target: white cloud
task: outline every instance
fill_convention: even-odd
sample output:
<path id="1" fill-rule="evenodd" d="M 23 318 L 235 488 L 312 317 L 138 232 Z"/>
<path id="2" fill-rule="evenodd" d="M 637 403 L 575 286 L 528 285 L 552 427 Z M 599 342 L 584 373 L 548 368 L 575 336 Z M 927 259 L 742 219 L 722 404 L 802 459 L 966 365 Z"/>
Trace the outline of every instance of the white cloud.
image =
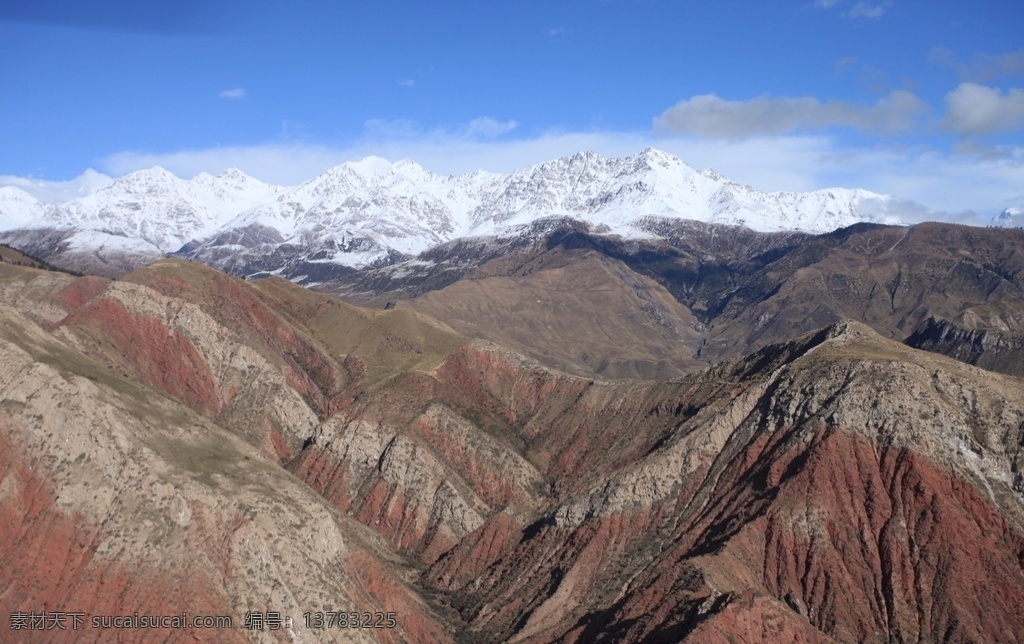
<path id="1" fill-rule="evenodd" d="M 380 139 L 457 140 L 461 139 L 494 138 L 507 133 L 519 126 L 515 120 L 502 121 L 489 117 L 481 117 L 453 127 L 441 127 L 427 130 L 415 121 L 407 119 L 372 119 L 364 123 L 369 137 Z"/>
<path id="2" fill-rule="evenodd" d="M 853 17 L 857 17 L 877 19 L 883 16 L 893 5 L 892 1 L 875 2 L 859 1 L 850 9 L 848 16 Z"/>
<path id="3" fill-rule="evenodd" d="M 475 119 L 468 123 L 465 129 L 465 136 L 472 137 L 496 137 L 511 131 L 517 127 L 518 123 L 514 120 L 504 121 L 498 121 L 489 117 L 484 117 Z"/>
<path id="4" fill-rule="evenodd" d="M 416 81 L 413 79 L 403 79 L 405 80 L 400 80 L 399 79 L 398 84 L 403 86 L 406 87 L 411 87 L 415 85 Z"/>
<path id="5" fill-rule="evenodd" d="M 834 137 L 822 135 L 765 136 L 725 141 L 650 132 L 549 131 L 521 137 L 493 136 L 496 131 L 508 130 L 509 122 L 488 125 L 467 123 L 455 128 L 422 130 L 410 122 L 374 122 L 362 139 L 343 146 L 280 143 L 155 154 L 124 152 L 107 158 L 103 167 L 116 176 L 158 164 L 183 177 L 235 167 L 267 181 L 293 185 L 309 179 L 338 164 L 375 154 L 393 161 L 411 157 L 429 170 L 447 175 L 483 169 L 500 173 L 588 149 L 612 156 L 628 156 L 651 146 L 675 154 L 695 168 L 711 167 L 724 176 L 762 190 L 808 190 L 835 186 L 858 187 L 907 199 L 909 217 L 932 218 L 956 219 L 962 215 L 936 213 L 961 213 L 973 209 L 982 215 L 968 223 L 984 223 L 1020 193 L 1024 180 L 1024 148 L 1006 148 L 984 154 L 947 153 L 927 148 L 903 149 L 895 147 L 847 147 Z"/>
<path id="6" fill-rule="evenodd" d="M 962 135 L 978 135 L 1019 130 L 1024 126 L 1024 89 L 1012 88 L 1004 93 L 1001 89 L 968 82 L 960 84 L 956 89 L 946 95 L 947 114 L 942 123 L 946 128 Z"/>
<path id="7" fill-rule="evenodd" d="M 244 98 L 246 94 L 245 90 L 242 88 L 233 88 L 225 90 L 218 93 L 218 97 L 226 99 L 239 100 Z"/>
<path id="8" fill-rule="evenodd" d="M 763 96 L 744 101 L 727 101 L 713 94 L 702 95 L 681 101 L 655 119 L 656 126 L 683 133 L 713 138 L 732 139 L 777 135 L 800 131 L 822 130 L 837 126 L 873 132 L 891 133 L 910 128 L 917 117 L 926 111 L 926 105 L 909 91 L 895 90 L 872 105 L 861 105 L 838 100 L 823 101 L 810 97 L 777 97 Z"/>
<path id="9" fill-rule="evenodd" d="M 38 200 L 45 203 L 61 203 L 84 195 L 107 186 L 113 181 L 111 177 L 91 169 L 87 169 L 77 177 L 67 181 L 58 181 L 21 177 L 10 175 L 0 175 L 0 186 L 11 186 L 22 189 Z"/>
<path id="10" fill-rule="evenodd" d="M 842 15 L 853 18 L 865 18 L 876 19 L 882 17 L 894 4 L 892 0 L 883 0 L 877 1 L 859 0 L 846 12 Z M 814 0 L 814 6 L 824 9 L 831 9 L 837 6 L 840 0 Z"/>
<path id="11" fill-rule="evenodd" d="M 363 123 L 368 135 L 375 138 L 391 139 L 408 138 L 419 136 L 421 135 L 421 129 L 419 125 L 416 121 L 409 119 L 372 119 Z"/>

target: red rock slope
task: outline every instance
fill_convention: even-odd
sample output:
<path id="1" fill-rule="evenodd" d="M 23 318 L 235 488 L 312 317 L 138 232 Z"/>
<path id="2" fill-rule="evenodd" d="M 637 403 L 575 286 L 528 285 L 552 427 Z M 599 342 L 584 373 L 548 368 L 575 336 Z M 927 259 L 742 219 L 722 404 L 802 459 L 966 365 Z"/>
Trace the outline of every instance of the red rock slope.
<path id="1" fill-rule="evenodd" d="M 10 564 L 0 585 L 0 609 L 81 602 L 90 610 L 210 606 L 237 615 L 256 605 L 299 611 L 338 605 L 405 614 L 402 630 L 366 634 L 395 641 L 709 641 L 881 641 L 904 640 L 1013 641 L 1024 638 L 1024 479 L 1019 472 L 1024 430 L 1024 383 L 885 340 L 860 324 L 842 323 L 687 378 L 661 382 L 591 380 L 554 372 L 497 345 L 468 341 L 443 325 L 410 311 L 365 311 L 275 279 L 248 284 L 195 265 L 165 260 L 114 282 L 9 267 L 0 277 L 5 319 L 0 387 L 0 508 L 12 533 L 0 555 Z"/>

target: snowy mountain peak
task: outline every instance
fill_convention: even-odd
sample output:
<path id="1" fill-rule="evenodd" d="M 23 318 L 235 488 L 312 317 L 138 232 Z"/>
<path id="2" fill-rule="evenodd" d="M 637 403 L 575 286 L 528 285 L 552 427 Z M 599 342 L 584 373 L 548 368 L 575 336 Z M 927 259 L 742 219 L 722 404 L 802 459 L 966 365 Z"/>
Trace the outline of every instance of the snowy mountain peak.
<path id="1" fill-rule="evenodd" d="M 253 178 L 251 177 L 238 168 L 230 168 L 219 174 L 218 178 L 223 180 L 235 182 L 247 181 Z"/>
<path id="2" fill-rule="evenodd" d="M 20 188 L 13 186 L 0 186 L 0 198 L 5 202 L 18 202 L 39 204 L 38 200 L 34 198 L 31 194 Z"/>
<path id="3" fill-rule="evenodd" d="M 713 181 L 722 183 L 726 183 L 729 181 L 724 177 L 711 168 L 706 167 L 699 170 L 698 173 L 702 176 Z"/>
<path id="4" fill-rule="evenodd" d="M 0 230 L 8 230 L 30 225 L 42 217 L 46 207 L 29 193 L 19 188 L 11 186 L 0 186 Z"/>
<path id="5" fill-rule="evenodd" d="M 793 230 L 823 232 L 861 221 L 897 222 L 887 198 L 864 191 L 834 189 L 805 193 L 766 193 L 730 181 L 711 170 L 696 171 L 674 155 L 651 148 L 625 158 L 603 156 L 589 150 L 500 174 L 481 171 L 449 177 L 433 173 L 408 158 L 393 163 L 377 156 L 346 162 L 296 187 L 286 188 L 266 184 L 235 168 L 214 176 L 205 173 L 186 181 L 159 167 L 134 172 L 95 192 L 47 210 L 45 225 L 142 240 L 168 253 L 185 246 L 222 257 L 255 253 L 273 256 L 282 245 L 291 253 L 308 253 L 312 261 L 359 267 L 393 260 L 396 256 L 417 254 L 437 244 L 465 236 L 501 235 L 542 218 L 570 217 L 622 236 L 647 236 L 658 219 L 685 219 L 744 226 L 762 231 Z M 25 221 L 25 212 L 39 213 L 39 208 L 21 208 L 18 221 Z M 3 215 L 12 218 L 13 206 L 6 206 Z"/>
<path id="6" fill-rule="evenodd" d="M 1024 207 L 1008 207 L 994 217 L 991 223 L 992 226 L 1004 228 L 1024 228 Z"/>
<path id="7" fill-rule="evenodd" d="M 656 164 L 662 166 L 684 166 L 686 165 L 680 158 L 668 153 L 649 147 L 639 153 L 636 157 L 650 164 Z"/>
<path id="8" fill-rule="evenodd" d="M 239 185 L 254 181 L 258 181 L 237 168 L 230 168 L 216 175 L 204 172 L 200 173 L 191 179 L 192 182 L 204 184 Z"/>
<path id="9" fill-rule="evenodd" d="M 88 199 L 97 195 L 108 195 L 115 198 L 150 198 L 171 196 L 179 192 L 187 182 L 161 167 L 155 166 L 148 169 L 135 171 L 117 179 L 107 186 L 97 191 L 84 196 L 83 198 Z"/>
<path id="10" fill-rule="evenodd" d="M 369 156 L 360 160 L 347 162 L 335 168 L 340 173 L 350 173 L 369 178 L 385 174 L 389 172 L 392 168 L 392 164 L 387 160 L 383 158 L 375 156 Z"/>
<path id="11" fill-rule="evenodd" d="M 391 165 L 391 172 L 396 174 L 401 173 L 422 173 L 427 172 L 422 166 L 413 160 L 408 158 L 404 158 Z"/>
<path id="12" fill-rule="evenodd" d="M 172 182 L 170 183 L 185 181 L 161 166 L 153 166 L 153 167 L 132 172 L 117 180 L 113 183 L 132 184 L 152 182 Z"/>
<path id="13" fill-rule="evenodd" d="M 597 152 L 588 150 L 575 153 L 569 159 L 570 163 L 585 163 L 603 160 L 603 157 Z"/>
<path id="14" fill-rule="evenodd" d="M 260 180 L 252 177 L 237 168 L 231 168 L 215 176 L 205 173 L 201 173 L 188 182 L 193 190 L 204 191 L 211 191 L 215 193 L 234 193 L 242 198 L 249 197 L 261 199 L 268 193 L 274 193 L 281 192 L 281 188 L 267 184 Z M 264 193 L 258 197 L 257 193 Z"/>

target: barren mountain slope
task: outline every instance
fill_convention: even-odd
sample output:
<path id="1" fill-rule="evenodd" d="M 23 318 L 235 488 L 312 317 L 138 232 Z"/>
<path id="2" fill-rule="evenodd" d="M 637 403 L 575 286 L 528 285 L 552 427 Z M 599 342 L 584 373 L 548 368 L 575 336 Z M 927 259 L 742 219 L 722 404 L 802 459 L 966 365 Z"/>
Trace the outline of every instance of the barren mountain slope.
<path id="1" fill-rule="evenodd" d="M 54 269 L 54 267 L 43 261 L 30 256 L 14 248 L 4 244 L 0 244 L 0 263 L 5 263 L 28 267 Z"/>
<path id="2" fill-rule="evenodd" d="M 824 235 L 770 234 L 694 222 L 650 224 L 661 239 L 629 240 L 591 233 L 579 223 L 552 222 L 554 230 L 530 232 L 541 241 L 509 240 L 501 253 L 490 243 L 462 242 L 437 249 L 413 262 L 357 274 L 319 287 L 354 301 L 404 300 L 402 305 L 432 313 L 466 334 L 529 349 L 530 355 L 550 365 L 587 375 L 651 375 L 729 359 L 843 319 L 861 320 L 886 337 L 904 341 L 931 317 L 957 332 L 990 332 L 983 364 L 1013 373 L 1015 347 L 1024 344 L 1024 232 L 926 223 L 907 228 L 859 225 Z M 589 284 L 596 278 L 595 262 L 610 267 L 609 259 L 619 268 L 607 272 L 601 287 L 614 296 L 578 292 L 572 298 L 528 300 L 521 294 L 542 284 Z M 666 365 L 646 357 L 641 369 L 622 371 L 621 363 L 609 358 L 634 347 L 637 357 L 658 350 Z M 651 278 L 675 298 L 677 305 L 656 306 L 636 288 Z M 980 352 L 958 352 L 946 343 L 933 341 L 919 345 L 978 363 Z M 683 342 L 673 345 L 672 334 L 657 330 L 663 320 L 686 332 L 676 335 Z M 532 315 L 517 314 L 526 302 Z M 619 334 L 602 330 L 614 322 Z M 651 285 L 642 289 L 658 300 Z M 525 340 L 539 336 L 536 346 Z"/>
<path id="3" fill-rule="evenodd" d="M 64 270 L 113 278 L 118 277 L 158 259 L 164 255 L 159 248 L 143 240 L 92 231 L 79 232 L 54 226 L 41 226 L 37 223 L 35 227 L 3 232 L 0 236 L 8 244 Z"/>
<path id="4" fill-rule="evenodd" d="M 431 641 L 448 639 L 450 631 L 404 583 L 401 565 L 379 545 L 373 533 L 331 508 L 320 497 L 236 437 L 147 385 L 125 378 L 75 349 L 65 333 L 50 334 L 8 306 L 0 307 L 0 534 L 0 605 L 6 616 L 16 611 L 77 611 L 86 615 L 83 630 L 55 631 L 24 631 L 18 641 L 109 641 L 112 632 L 89 627 L 91 615 L 228 615 L 234 620 L 232 629 L 205 629 L 119 631 L 121 641 L 143 641 L 157 635 L 166 641 L 276 641 L 272 633 L 247 633 L 241 628 L 246 610 L 277 610 L 292 617 L 289 637 L 322 641 Z M 403 616 L 396 630 L 385 633 L 313 631 L 305 626 L 301 612 L 314 609 L 396 612 Z"/>
<path id="5" fill-rule="evenodd" d="M 1020 380 L 991 374 L 879 338 L 865 327 L 847 323 L 785 346 L 771 347 L 743 362 L 707 374 L 724 385 L 708 398 L 692 389 L 650 414 L 678 414 L 676 427 L 635 464 L 607 471 L 605 478 L 525 523 L 499 514 L 432 566 L 427 579 L 445 590 L 482 641 L 674 641 L 688 635 L 700 641 L 759 638 L 775 641 L 886 641 L 901 640 L 1018 641 L 1024 628 L 1017 606 L 1024 597 L 1024 522 L 1020 447 L 1024 429 L 1024 389 Z"/>
<path id="6" fill-rule="evenodd" d="M 414 300 L 399 302 L 398 309 L 408 307 L 447 321 L 461 333 L 496 341 L 557 368 L 578 373 L 599 373 L 606 377 L 664 379 L 708 366 L 691 358 L 701 346 L 701 323 L 658 283 L 629 269 L 621 262 L 590 250 L 547 253 L 517 268 L 511 275 L 486 275 L 485 270 L 497 268 L 487 264 L 482 270 L 442 290 L 427 293 Z"/>
<path id="7" fill-rule="evenodd" d="M 117 281 L 13 270 L 6 291 L 19 296 L 11 301 L 34 316 L 63 339 L 100 360 L 111 373 L 155 387 L 249 442 L 274 464 L 287 464 L 332 428 L 344 426 L 341 412 L 375 391 L 391 392 L 390 381 L 416 377 L 468 342 L 442 325 L 414 312 L 359 309 L 278 279 L 249 284 L 196 264 L 167 259 Z M 427 489 L 421 479 L 395 474 L 404 496 L 419 498 L 444 531 L 463 534 L 465 518 L 449 511 L 451 503 L 471 506 L 477 503 L 469 485 L 462 483 Z M 438 481 L 461 480 L 459 454 L 435 463 Z M 387 393 L 390 410 L 410 411 Z M 387 440 L 366 464 L 378 464 Z M 419 468 L 421 458 L 412 453 L 404 455 Z M 376 515 L 355 515 L 371 525 Z"/>
<path id="8" fill-rule="evenodd" d="M 126 561 L 131 588 L 145 594 L 144 581 L 179 577 L 141 573 L 169 562 L 202 567 L 210 604 L 229 611 L 278 602 L 295 613 L 351 601 L 408 615 L 401 632 L 376 632 L 399 641 L 434 641 L 452 634 L 461 641 L 653 641 L 742 639 L 1015 641 L 1024 637 L 1024 503 L 1020 448 L 1024 439 L 1024 382 L 886 340 L 862 324 L 845 322 L 683 378 L 661 382 L 593 380 L 552 370 L 497 344 L 468 339 L 412 310 L 363 310 L 281 280 L 245 282 L 201 266 L 168 259 L 117 282 L 0 265 L 6 345 L 0 404 L 8 458 L 0 498 L 20 536 L 3 553 L 8 562 L 48 547 L 99 564 Z M 44 465 L 56 499 L 73 499 L 79 514 L 45 514 L 65 528 L 36 532 L 26 477 Z M 192 518 L 185 527 L 152 518 L 149 475 L 168 480 Z M 30 598 L 76 599 L 60 576 L 93 569 L 67 565 L 24 592 Z M 77 550 L 58 539 L 76 528 L 99 531 Z M 159 588 L 137 602 L 156 612 L 172 591 Z M 326 551 L 307 529 L 328 530 L 341 545 Z M 621 266 L 581 255 L 605 271 Z M 37 371 L 58 385 L 34 385 Z M 237 516 L 249 519 L 249 532 L 235 528 Z M 144 536 L 163 525 L 168 538 Z M 73 487 L 88 481 L 92 495 Z"/>
<path id="9" fill-rule="evenodd" d="M 711 340 L 704 356 L 731 355 L 738 341 L 751 348 L 792 337 L 793 331 L 805 331 L 844 318 L 861 320 L 886 337 L 903 341 L 925 318 L 934 317 L 961 323 L 965 319 L 975 320 L 970 328 L 1006 330 L 1020 335 L 1024 330 L 1024 231 L 1004 231 L 943 224 L 922 224 L 904 229 L 861 225 L 812 239 L 759 271 L 756 276 L 722 299 L 713 325 L 730 328 Z"/>

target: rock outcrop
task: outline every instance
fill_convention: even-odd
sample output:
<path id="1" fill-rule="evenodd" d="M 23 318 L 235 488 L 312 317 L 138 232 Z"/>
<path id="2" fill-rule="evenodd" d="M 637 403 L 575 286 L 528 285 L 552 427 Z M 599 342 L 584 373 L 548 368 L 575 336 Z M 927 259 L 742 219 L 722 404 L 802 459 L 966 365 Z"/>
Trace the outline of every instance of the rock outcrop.
<path id="1" fill-rule="evenodd" d="M 997 321 L 998 326 L 986 324 L 980 328 L 972 328 L 946 320 L 930 317 L 915 328 L 904 342 L 909 346 L 943 354 L 967 363 L 991 370 L 1024 377 L 1024 324 L 1015 321 L 1012 328 L 1002 320 Z"/>

